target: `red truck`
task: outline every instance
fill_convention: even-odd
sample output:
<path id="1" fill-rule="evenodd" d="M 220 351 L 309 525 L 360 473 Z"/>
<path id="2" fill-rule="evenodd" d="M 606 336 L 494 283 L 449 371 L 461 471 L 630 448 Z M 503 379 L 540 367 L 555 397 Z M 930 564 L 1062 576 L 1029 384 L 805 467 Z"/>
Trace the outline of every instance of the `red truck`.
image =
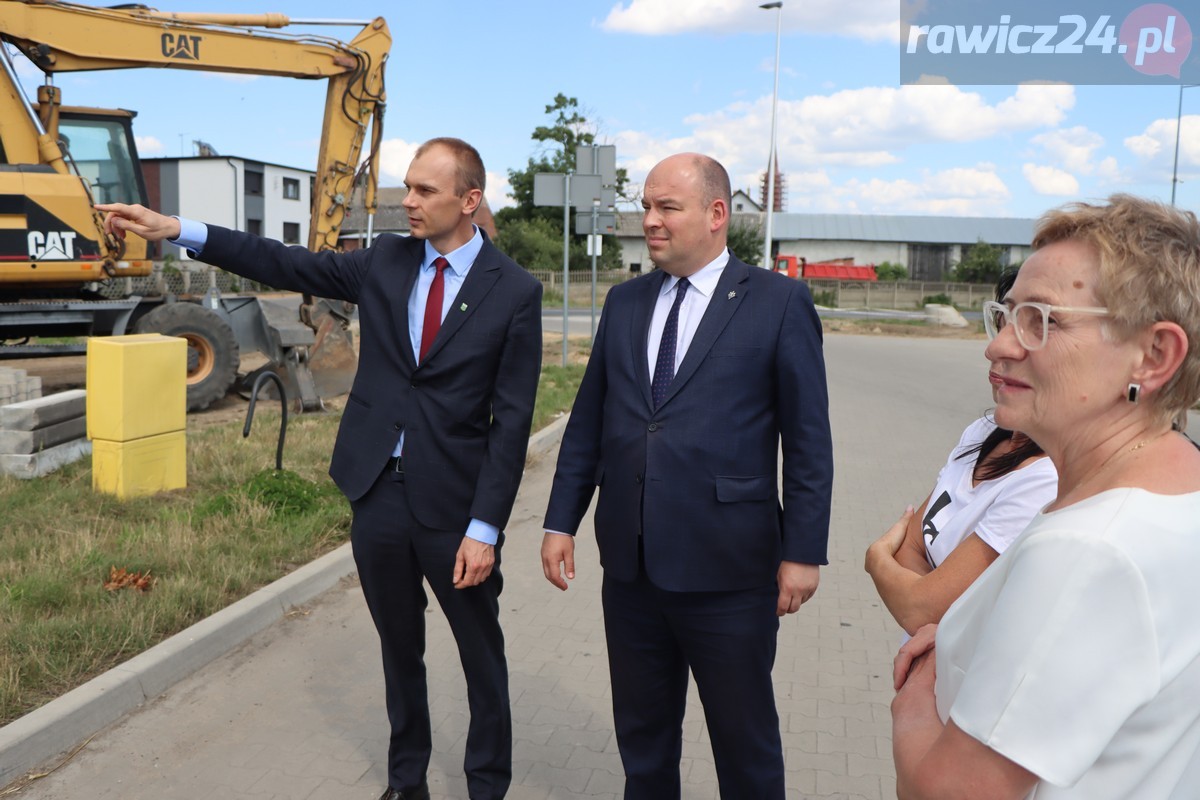
<path id="1" fill-rule="evenodd" d="M 836 262 L 808 263 L 805 258 L 792 255 L 777 255 L 775 265 L 775 272 L 785 272 L 791 278 L 866 281 L 875 282 L 877 278 L 874 265 L 855 265 L 851 263 L 844 263 L 840 260 Z"/>

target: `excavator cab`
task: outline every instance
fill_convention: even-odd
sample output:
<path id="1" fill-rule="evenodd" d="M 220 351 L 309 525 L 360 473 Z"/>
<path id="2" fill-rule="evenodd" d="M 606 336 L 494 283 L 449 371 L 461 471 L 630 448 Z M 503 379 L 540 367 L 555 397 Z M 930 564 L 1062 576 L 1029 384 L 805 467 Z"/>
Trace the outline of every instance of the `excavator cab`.
<path id="1" fill-rule="evenodd" d="M 145 204 L 147 196 L 132 133 L 131 124 L 135 111 L 65 108 L 59 113 L 58 138 L 60 146 L 78 173 L 89 184 L 95 203 L 134 203 Z"/>

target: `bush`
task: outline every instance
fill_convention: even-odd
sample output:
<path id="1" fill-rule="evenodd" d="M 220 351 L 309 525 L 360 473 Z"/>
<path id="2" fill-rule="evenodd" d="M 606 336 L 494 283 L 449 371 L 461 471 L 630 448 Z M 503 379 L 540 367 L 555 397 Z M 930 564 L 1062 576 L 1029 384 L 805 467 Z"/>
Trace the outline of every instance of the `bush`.
<path id="1" fill-rule="evenodd" d="M 815 305 L 831 308 L 837 308 L 837 299 L 835 290 L 822 290 L 813 293 L 813 301 Z"/>
<path id="2" fill-rule="evenodd" d="M 953 305 L 952 297 L 944 293 L 939 293 L 934 295 L 930 295 L 923 298 L 922 305 L 936 304 L 941 305 Z"/>
<path id="3" fill-rule="evenodd" d="M 878 281 L 898 281 L 907 280 L 909 276 L 907 269 L 901 265 L 886 261 L 876 265 L 875 271 Z"/>

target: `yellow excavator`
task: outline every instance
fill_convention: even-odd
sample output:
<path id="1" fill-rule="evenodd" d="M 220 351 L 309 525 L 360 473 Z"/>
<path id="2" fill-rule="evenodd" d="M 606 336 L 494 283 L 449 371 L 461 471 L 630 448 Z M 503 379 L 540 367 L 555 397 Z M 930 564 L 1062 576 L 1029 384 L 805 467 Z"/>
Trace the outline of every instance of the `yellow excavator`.
<path id="1" fill-rule="evenodd" d="M 146 203 L 146 192 L 131 125 L 135 112 L 66 106 L 52 76 L 60 72 L 154 67 L 328 80 L 328 87 L 314 187 L 308 245 L 313 250 L 334 249 L 356 185 L 361 185 L 369 220 L 374 211 L 385 95 L 383 74 L 392 38 L 383 17 L 363 23 L 292 19 L 280 14 L 164 13 L 136 3 L 106 8 L 49 0 L 0 0 L 0 359 L 79 353 L 85 345 L 36 343 L 37 338 L 118 335 L 130 332 L 160 332 L 188 339 L 188 410 L 201 410 L 225 395 L 237 379 L 240 353 L 257 350 L 283 375 L 291 397 L 303 411 L 321 408 L 321 397 L 347 392 L 356 365 L 349 327 L 353 309 L 343 304 L 304 296 L 299 310 L 261 297 L 221 294 L 211 287 L 205 295 L 137 295 L 113 298 L 101 290 L 114 279 L 147 276 L 153 272 L 152 246 L 131 234 L 124 242 L 104 233 L 101 216 L 91 208 L 97 202 Z M 23 92 L 9 49 L 13 47 L 47 75 L 34 103 Z M 279 32 L 286 25 L 351 24 L 363 26 L 351 41 Z"/>

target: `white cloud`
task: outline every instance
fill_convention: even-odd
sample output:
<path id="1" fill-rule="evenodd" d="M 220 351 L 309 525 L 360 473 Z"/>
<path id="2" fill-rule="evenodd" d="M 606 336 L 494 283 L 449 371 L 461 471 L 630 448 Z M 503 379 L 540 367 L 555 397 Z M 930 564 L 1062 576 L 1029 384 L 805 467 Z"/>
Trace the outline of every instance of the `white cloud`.
<path id="1" fill-rule="evenodd" d="M 410 164 L 420 143 L 411 143 L 399 138 L 385 139 L 381 142 L 379 155 L 380 165 L 381 183 L 389 183 L 395 185 L 402 184 Z"/>
<path id="2" fill-rule="evenodd" d="M 1039 148 L 1051 165 L 1074 175 L 1098 178 L 1104 182 L 1119 182 L 1123 180 L 1119 164 L 1113 155 L 1098 160 L 1099 152 L 1106 144 L 1103 137 L 1083 126 L 1074 126 L 1037 135 L 1030 140 L 1032 144 Z M 1059 192 L 1045 192 L 1049 194 L 1059 194 Z"/>
<path id="3" fill-rule="evenodd" d="M 1175 156 L 1176 134 L 1176 119 L 1159 119 L 1149 124 L 1141 134 L 1124 139 L 1125 147 L 1142 161 L 1153 162 L 1157 165 L 1171 167 Z M 1200 167 L 1200 115 L 1184 115 L 1179 128 L 1179 166 Z"/>
<path id="4" fill-rule="evenodd" d="M 511 189 L 508 181 L 507 174 L 488 171 L 486 175 L 486 186 L 485 195 L 489 207 L 495 211 L 507 206 L 512 206 L 516 203 L 508 195 Z"/>
<path id="5" fill-rule="evenodd" d="M 840 184 L 826 186 L 807 194 L 799 194 L 789 186 L 788 210 L 815 213 L 878 214 L 922 214 L 968 216 L 1001 216 L 1011 195 L 1003 180 L 993 170 L 976 167 L 958 167 L 937 171 L 924 170 L 918 179 L 885 180 L 878 178 L 863 180 L 855 178 Z"/>
<path id="6" fill-rule="evenodd" d="M 143 156 L 150 155 L 159 155 L 165 152 L 165 147 L 163 143 L 154 136 L 135 136 L 135 144 L 139 154 Z"/>
<path id="7" fill-rule="evenodd" d="M 386 185 L 401 185 L 418 148 L 421 143 L 416 143 L 397 138 L 382 140 L 380 147 L 380 183 Z M 489 207 L 494 210 L 513 205 L 512 199 L 507 196 L 510 189 L 506 173 L 487 171 L 485 194 Z"/>
<path id="8" fill-rule="evenodd" d="M 899 33 L 899 14 L 895 0 L 809 0 L 804 3 L 786 3 L 781 12 L 767 12 L 758 8 L 758 3 L 748 3 L 743 0 L 630 0 L 614 5 L 599 26 L 603 29 L 612 32 L 657 36 L 693 32 L 703 32 L 721 35 L 744 32 L 774 32 L 777 13 L 782 13 L 782 31 L 841 35 L 873 41 L 897 40 Z"/>
<path id="9" fill-rule="evenodd" d="M 1035 192 L 1041 195 L 1069 197 L 1078 195 L 1080 188 L 1079 181 L 1070 173 L 1052 166 L 1029 163 L 1024 163 L 1022 170 L 1024 176 Z"/>
<path id="10" fill-rule="evenodd" d="M 1094 152 L 1104 145 L 1104 138 L 1083 126 L 1074 126 L 1037 135 L 1030 139 L 1032 143 L 1042 148 L 1055 163 L 1069 171 L 1085 174 L 1089 174 L 1093 168 L 1092 160 Z"/>
<path id="11" fill-rule="evenodd" d="M 835 197 L 843 207 L 861 213 L 922 214 L 974 216 L 1001 214 L 1011 192 L 1002 179 L 994 171 L 976 168 L 952 168 L 935 172 L 923 171 L 919 181 L 904 179 L 889 181 L 874 179 L 863 181 L 854 178 L 834 190 Z"/>
<path id="12" fill-rule="evenodd" d="M 1052 128 L 1061 123 L 1076 101 L 1070 86 L 1021 86 L 1008 96 L 990 104 L 981 95 L 953 86 L 905 87 L 867 87 L 780 102 L 778 134 L 780 166 L 787 179 L 787 210 L 819 212 L 948 214 L 973 216 L 1006 214 L 1011 193 L 995 163 L 970 161 L 974 166 L 921 171 L 915 176 L 890 180 L 870 176 L 876 170 L 901 163 L 907 149 L 929 145 L 971 143 L 1021 131 Z M 744 188 L 757 198 L 759 182 L 766 167 L 766 147 L 770 126 L 770 97 L 751 102 L 738 102 L 710 113 L 692 115 L 685 120 L 691 131 L 682 136 L 670 137 L 646 131 L 624 130 L 614 137 L 622 166 L 628 169 L 633 186 L 664 156 L 683 151 L 700 151 L 714 156 L 729 169 L 735 188 Z M 1092 167 L 1099 174 L 1102 164 Z"/>
<path id="13" fill-rule="evenodd" d="M 978 94 L 954 86 L 906 87 L 871 87 L 780 101 L 777 136 L 780 167 L 789 176 L 841 169 L 875 169 L 899 163 L 905 150 L 914 146 L 981 141 L 997 135 L 1058 125 L 1075 102 L 1074 90 L 1067 86 L 1018 87 L 1011 95 L 991 105 Z M 753 102 L 737 102 L 715 112 L 691 115 L 683 121 L 692 129 L 685 136 L 667 138 L 643 131 L 622 131 L 615 137 L 622 162 L 634 181 L 641 180 L 657 161 L 669 154 L 690 149 L 715 156 L 740 181 L 766 169 L 766 144 L 769 138 L 771 98 L 765 97 Z"/>
<path id="14" fill-rule="evenodd" d="M 939 171 L 923 171 L 917 179 L 851 179 L 838 184 L 822 173 L 805 173 L 803 177 L 811 181 L 806 188 L 805 181 L 792 182 L 789 175 L 787 210 L 791 212 L 873 214 L 915 214 L 969 216 L 1004 216 L 1011 194 L 1006 184 L 990 165 L 979 164 L 973 167 L 952 168 Z"/>

